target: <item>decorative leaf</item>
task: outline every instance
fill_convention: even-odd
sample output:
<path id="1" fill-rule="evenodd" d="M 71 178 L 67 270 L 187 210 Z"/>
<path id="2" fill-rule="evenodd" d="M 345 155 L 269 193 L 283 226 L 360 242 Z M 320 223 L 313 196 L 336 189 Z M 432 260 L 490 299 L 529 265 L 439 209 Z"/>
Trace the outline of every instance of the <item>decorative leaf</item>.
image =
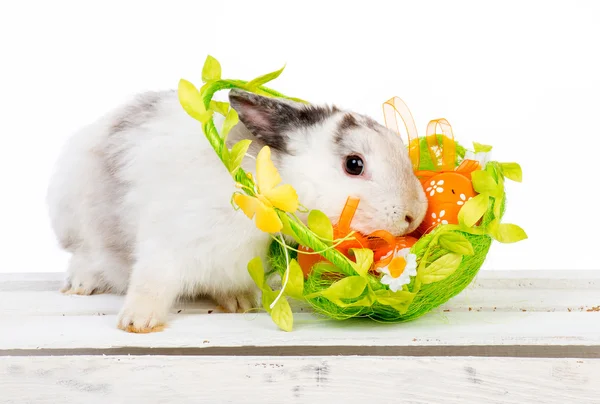
<path id="1" fill-rule="evenodd" d="M 359 275 L 365 278 L 372 266 L 374 258 L 374 254 L 372 250 L 365 248 L 363 249 L 351 249 L 350 252 L 354 255 L 356 259 L 356 263 L 352 262 L 352 266 Z"/>
<path id="2" fill-rule="evenodd" d="M 248 271 L 251 277 L 261 291 L 265 288 L 265 274 L 261 259 L 260 257 L 256 257 L 248 263 Z"/>
<path id="3" fill-rule="evenodd" d="M 500 168 L 501 166 L 502 173 L 505 177 L 510 179 L 516 182 L 522 182 L 522 169 L 518 163 L 500 163 Z"/>
<path id="4" fill-rule="evenodd" d="M 489 152 L 492 150 L 492 146 L 488 145 L 481 144 L 476 142 L 473 142 L 474 150 L 475 153 L 485 152 Z"/>
<path id="5" fill-rule="evenodd" d="M 321 295 L 329 299 L 351 299 L 358 298 L 364 291 L 367 284 L 367 280 L 360 276 L 351 276 L 342 279 L 334 283 L 327 289 L 321 292 Z"/>
<path id="6" fill-rule="evenodd" d="M 344 307 L 342 308 L 349 307 L 368 307 L 372 305 L 373 304 L 373 300 L 371 296 L 368 295 L 363 298 L 357 301 L 349 303 L 344 302 L 339 299 L 333 299 L 335 298 L 328 299 L 332 302 L 340 307 Z"/>
<path id="7" fill-rule="evenodd" d="M 487 193 L 493 196 L 499 196 L 502 192 L 502 188 L 498 186 L 498 185 L 492 176 L 488 171 L 480 170 L 476 170 L 471 173 L 471 177 L 473 185 L 474 190 L 481 194 Z"/>
<path id="8" fill-rule="evenodd" d="M 286 294 L 294 298 L 298 299 L 302 299 L 304 286 L 304 278 L 302 270 L 298 263 L 294 258 L 290 262 L 290 270 L 288 282 L 285 291 Z"/>
<path id="9" fill-rule="evenodd" d="M 428 284 L 440 281 L 444 279 L 456 271 L 462 261 L 462 256 L 455 253 L 449 253 L 436 260 L 429 265 L 419 274 L 421 282 L 424 284 Z"/>
<path id="10" fill-rule="evenodd" d="M 227 116 L 229 109 L 230 108 L 229 103 L 225 102 L 215 101 L 211 101 L 210 104 L 210 108 L 216 112 L 224 116 Z"/>
<path id="11" fill-rule="evenodd" d="M 441 247 L 449 251 L 457 253 L 463 255 L 473 255 L 474 253 L 473 247 L 467 238 L 460 234 L 455 232 L 446 232 L 439 235 L 438 242 Z"/>
<path id="12" fill-rule="evenodd" d="M 318 210 L 310 210 L 308 217 L 308 227 L 318 236 L 323 239 L 327 241 L 333 241 L 333 227 L 328 217 L 322 212 Z"/>
<path id="13" fill-rule="evenodd" d="M 239 122 L 239 118 L 236 110 L 232 108 L 230 108 L 225 118 L 221 131 L 221 135 L 224 141 L 226 141 L 229 133 L 232 128 Z"/>
<path id="14" fill-rule="evenodd" d="M 492 237 L 496 240 L 503 243 L 512 243 L 520 241 L 528 238 L 526 232 L 520 227 L 514 224 L 499 224 L 490 231 Z"/>
<path id="15" fill-rule="evenodd" d="M 228 167 L 231 174 L 234 174 L 240 166 L 245 155 L 251 143 L 251 140 L 243 139 L 237 143 L 231 148 Z"/>
<path id="16" fill-rule="evenodd" d="M 260 86 L 261 86 L 277 78 L 282 73 L 285 68 L 285 64 L 281 69 L 258 77 L 254 79 L 247 83 L 247 88 L 251 90 L 253 90 Z"/>
<path id="17" fill-rule="evenodd" d="M 262 291 L 261 301 L 263 307 L 270 315 L 272 311 L 270 307 L 271 304 L 279 294 L 279 291 L 274 291 L 270 289 L 270 287 L 266 286 Z"/>
<path id="18" fill-rule="evenodd" d="M 200 94 L 194 85 L 187 80 L 181 79 L 178 86 L 178 96 L 180 103 L 184 109 L 189 115 L 203 123 L 207 123 L 212 114 L 211 112 L 206 110 Z"/>
<path id="19" fill-rule="evenodd" d="M 375 292 L 376 297 L 376 301 L 382 304 L 390 306 L 397 310 L 401 314 L 405 313 L 412 302 L 416 294 L 411 292 L 406 291 L 402 291 L 392 292 L 391 290 L 383 289 Z"/>
<path id="20" fill-rule="evenodd" d="M 221 66 L 219 62 L 212 56 L 208 55 L 205 61 L 202 71 L 202 81 L 206 83 L 207 82 L 215 80 L 219 80 L 221 77 Z"/>
<path id="21" fill-rule="evenodd" d="M 288 332 L 292 331 L 293 325 L 293 316 L 291 308 L 288 301 L 285 297 L 281 297 L 277 302 L 273 308 L 271 312 L 271 317 L 274 323 L 281 329 Z"/>
<path id="22" fill-rule="evenodd" d="M 480 194 L 469 200 L 468 200 L 460 210 L 458 216 L 459 222 L 463 224 L 468 227 L 473 227 L 483 216 L 488 209 L 489 199 L 489 194 Z"/>

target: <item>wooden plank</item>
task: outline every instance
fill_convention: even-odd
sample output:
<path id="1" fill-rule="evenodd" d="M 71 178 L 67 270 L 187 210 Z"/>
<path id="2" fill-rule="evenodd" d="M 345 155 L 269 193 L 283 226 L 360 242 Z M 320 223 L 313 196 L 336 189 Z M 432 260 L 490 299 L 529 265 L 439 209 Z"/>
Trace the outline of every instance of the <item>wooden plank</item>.
<path id="1" fill-rule="evenodd" d="M 367 355 L 373 352 L 369 347 L 386 347 L 397 354 L 409 355 L 410 347 L 423 346 L 522 346 L 543 345 L 547 347 L 547 355 L 554 356 L 551 346 L 562 351 L 564 346 L 588 348 L 587 357 L 600 357 L 600 312 L 451 312 L 428 315 L 416 321 L 400 324 L 379 324 L 366 320 L 351 320 L 340 322 L 319 319 L 312 315 L 299 313 L 295 317 L 295 330 L 289 333 L 278 330 L 266 314 L 175 315 L 166 331 L 141 335 L 126 333 L 115 328 L 116 316 L 8 316 L 0 318 L 0 355 L 16 350 L 65 349 L 91 348 L 100 349 L 119 347 L 142 348 L 177 348 L 268 347 L 263 354 L 277 355 L 282 348 L 290 347 L 300 356 L 304 347 L 322 347 L 320 354 L 327 354 L 329 348 L 338 346 L 353 347 L 352 354 Z M 478 354 L 478 348 L 473 348 L 473 355 Z"/>
<path id="2" fill-rule="evenodd" d="M 310 403 L 339 401 L 346 404 L 372 402 L 440 403 L 451 404 L 477 403 L 504 404 L 538 403 L 555 404 L 573 403 L 582 404 L 600 402 L 600 359 L 455 358 L 367 357 L 247 357 L 79 356 L 70 357 L 0 357 L 0 403 L 6 403 L 91 404 L 144 402 L 149 403 Z"/>
<path id="3" fill-rule="evenodd" d="M 600 271 L 580 271 L 569 274 L 574 277 L 566 279 L 564 272 L 550 272 L 542 277 L 537 270 L 518 275 L 513 271 L 486 271 L 469 288 L 440 308 L 439 311 L 587 311 L 600 310 Z M 0 274 L 0 315 L 104 315 L 117 314 L 124 299 L 119 296 L 109 295 L 87 296 L 64 296 L 57 292 L 61 274 Z M 172 311 L 187 313 L 207 313 L 216 309 L 214 301 L 200 301 L 177 304 Z M 293 308 L 298 312 L 309 312 L 306 306 L 297 304 Z"/>
<path id="4" fill-rule="evenodd" d="M 513 289 L 472 288 L 465 291 L 439 308 L 435 312 L 452 312 L 481 311 L 485 312 L 504 311 L 520 311 L 565 312 L 578 311 L 582 312 L 600 310 L 600 289 L 578 289 L 559 291 L 552 289 L 527 289 L 523 288 Z M 67 296 L 54 291 L 30 291 L 4 292 L 0 291 L 0 316 L 54 315 L 58 316 L 81 315 L 113 315 L 118 313 L 123 302 L 123 296 L 107 295 L 79 296 L 73 295 Z M 188 313 L 186 314 L 217 312 L 215 302 L 208 300 L 199 300 L 192 302 L 182 302 L 174 306 L 172 313 Z M 308 312 L 311 310 L 303 305 L 293 304 L 294 312 Z"/>
<path id="5" fill-rule="evenodd" d="M 513 271 L 488 270 L 480 272 L 470 288 L 492 288 L 496 289 L 505 288 L 568 289 L 585 289 L 589 288 L 600 289 L 600 270 L 575 270 L 553 271 L 537 271 L 533 270 Z M 0 273 L 0 291 L 17 291 L 21 290 L 52 291 L 58 290 L 64 277 L 64 273 Z"/>
<path id="6" fill-rule="evenodd" d="M 545 354 L 530 347 L 538 345 L 550 346 L 544 356 L 557 357 L 579 355 L 590 357 L 600 356 L 600 271 L 551 272 L 544 274 L 534 271 L 521 273 L 488 271 L 482 274 L 470 288 L 438 310 L 418 320 L 404 324 L 384 325 L 365 320 L 338 322 L 323 319 L 307 313 L 296 313 L 293 333 L 280 332 L 265 313 L 234 315 L 218 314 L 213 302 L 203 301 L 181 304 L 174 308 L 168 328 L 164 332 L 147 335 L 131 335 L 115 329 L 116 315 L 123 301 L 123 296 L 102 295 L 94 296 L 63 296 L 54 289 L 46 290 L 45 285 L 58 282 L 61 274 L 0 274 L 0 351 L 17 355 L 59 351 L 110 353 L 117 349 L 133 350 L 164 349 L 166 354 L 175 354 L 177 349 L 187 349 L 186 354 L 216 355 L 236 348 L 235 354 L 248 355 L 255 346 L 265 355 L 298 354 L 310 350 L 312 355 L 337 354 L 371 355 L 386 352 L 396 355 L 419 355 L 415 347 L 442 347 L 438 355 L 496 355 L 539 356 Z"/>

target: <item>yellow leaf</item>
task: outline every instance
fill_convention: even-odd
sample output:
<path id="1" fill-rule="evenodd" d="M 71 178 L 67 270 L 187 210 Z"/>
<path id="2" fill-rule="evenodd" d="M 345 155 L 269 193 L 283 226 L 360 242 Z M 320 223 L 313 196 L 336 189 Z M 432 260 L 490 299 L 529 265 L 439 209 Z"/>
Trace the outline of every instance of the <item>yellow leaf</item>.
<path id="1" fill-rule="evenodd" d="M 468 227 L 473 227 L 484 215 L 488 208 L 489 198 L 489 194 L 480 194 L 471 199 L 466 202 L 459 212 L 458 217 L 460 223 Z"/>
<path id="2" fill-rule="evenodd" d="M 357 273 L 362 277 L 366 277 L 373 264 L 374 255 L 373 251 L 367 248 L 361 249 L 351 249 L 350 252 L 354 255 L 356 259 L 356 263 L 351 262 L 351 264 Z"/>
<path id="3" fill-rule="evenodd" d="M 288 184 L 284 184 L 270 191 L 263 193 L 263 196 L 269 200 L 275 207 L 284 211 L 292 213 L 296 211 L 299 205 L 298 196 L 295 190 L 292 186 Z"/>
<path id="4" fill-rule="evenodd" d="M 263 266 L 260 257 L 256 257 L 248 263 L 248 271 L 250 275 L 260 290 L 264 289 L 265 282 L 264 277 L 265 279 L 265 274 Z"/>
<path id="5" fill-rule="evenodd" d="M 487 193 L 493 196 L 499 196 L 502 191 L 501 187 L 498 185 L 489 172 L 481 170 L 477 170 L 471 173 L 472 182 L 474 190 L 480 194 Z"/>
<path id="6" fill-rule="evenodd" d="M 283 71 L 285 68 L 285 64 L 282 68 L 276 71 L 258 77 L 254 79 L 247 83 L 247 87 L 250 89 L 254 89 L 264 84 L 277 78 Z"/>
<path id="7" fill-rule="evenodd" d="M 505 177 L 510 179 L 516 182 L 522 182 L 522 169 L 518 163 L 500 163 L 502 173 Z"/>
<path id="8" fill-rule="evenodd" d="M 512 243 L 520 241 L 528 238 L 528 237 L 524 230 L 520 227 L 516 225 L 512 224 L 498 224 L 496 228 L 492 229 L 491 234 L 494 239 L 502 243 Z"/>
<path id="9" fill-rule="evenodd" d="M 202 78 L 203 82 L 206 82 L 215 80 L 219 80 L 221 77 L 221 67 L 219 62 L 212 56 L 208 55 L 205 61 L 202 71 Z"/>
<path id="10" fill-rule="evenodd" d="M 200 94 L 195 86 L 187 80 L 181 79 L 178 86 L 178 96 L 180 103 L 184 109 L 189 115 L 203 123 L 205 123 L 211 118 L 211 112 L 206 110 Z"/>
<path id="11" fill-rule="evenodd" d="M 255 218 L 257 228 L 268 233 L 274 233 L 278 232 L 282 229 L 283 225 L 276 212 L 273 207 L 267 205 L 262 201 L 255 197 L 253 197 L 239 193 L 235 193 L 233 199 L 237 206 L 251 219 Z"/>
<path id="12" fill-rule="evenodd" d="M 258 188 L 260 193 L 265 194 L 270 191 L 282 181 L 278 172 L 271 159 L 271 152 L 269 146 L 264 146 L 257 155 L 256 162 L 257 172 L 256 172 Z"/>
<path id="13" fill-rule="evenodd" d="M 308 217 L 308 227 L 318 236 L 323 239 L 327 241 L 333 241 L 333 227 L 328 217 L 322 212 L 318 210 L 310 210 Z"/>
<path id="14" fill-rule="evenodd" d="M 232 147 L 228 161 L 228 166 L 229 170 L 233 175 L 238 168 L 239 168 L 248 149 L 252 140 L 244 139 L 237 143 Z M 226 147 L 223 148 L 226 149 Z"/>
<path id="15" fill-rule="evenodd" d="M 295 212 L 299 206 L 298 197 L 296 192 L 291 185 L 284 185 L 276 188 L 277 185 L 281 183 L 281 178 L 271 159 L 271 152 L 269 147 L 265 145 L 258 154 L 256 161 L 256 174 L 259 193 L 265 197 L 270 202 L 279 209 L 289 212 Z"/>
<path id="16" fill-rule="evenodd" d="M 297 299 L 302 299 L 304 286 L 304 276 L 301 268 L 296 260 L 292 259 L 290 262 L 290 265 L 289 272 L 290 270 L 288 282 L 285 291 L 285 293 L 290 296 Z"/>
<path id="17" fill-rule="evenodd" d="M 258 208 L 256 214 L 256 226 L 261 230 L 268 233 L 276 233 L 280 231 L 283 227 L 282 223 L 274 208 L 270 207 L 259 201 Z"/>
<path id="18" fill-rule="evenodd" d="M 462 261 L 462 255 L 454 253 L 449 253 L 434 261 L 426 267 L 418 274 L 423 284 L 428 284 L 440 281 L 446 278 L 456 271 L 456 270 L 460 265 Z"/>
<path id="19" fill-rule="evenodd" d="M 353 299 L 359 297 L 363 293 L 367 283 L 366 279 L 360 276 L 351 276 L 342 279 L 334 283 L 327 289 L 321 293 L 323 297 L 334 299 Z"/>
<path id="20" fill-rule="evenodd" d="M 292 331 L 293 325 L 293 316 L 291 308 L 288 301 L 282 296 L 277 302 L 273 308 L 271 312 L 271 317 L 274 323 L 281 329 L 288 332 Z"/>

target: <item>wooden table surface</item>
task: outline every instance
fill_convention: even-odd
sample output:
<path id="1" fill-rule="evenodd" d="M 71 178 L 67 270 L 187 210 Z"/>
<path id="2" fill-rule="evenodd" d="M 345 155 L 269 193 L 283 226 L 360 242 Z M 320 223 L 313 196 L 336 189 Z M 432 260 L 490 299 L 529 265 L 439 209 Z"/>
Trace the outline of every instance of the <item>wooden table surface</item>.
<path id="1" fill-rule="evenodd" d="M 280 332 L 265 313 L 221 314 L 210 301 L 183 303 L 174 308 L 168 327 L 163 332 L 143 335 L 128 334 L 116 328 L 116 316 L 124 297 L 111 295 L 65 296 L 57 292 L 63 274 L 0 274 L 0 403 L 317 403 L 321 402 L 346 403 L 600 403 L 600 271 L 483 271 L 473 285 L 441 308 L 411 323 L 389 325 L 363 320 L 336 322 L 317 317 L 305 308 L 296 307 L 294 332 Z"/>

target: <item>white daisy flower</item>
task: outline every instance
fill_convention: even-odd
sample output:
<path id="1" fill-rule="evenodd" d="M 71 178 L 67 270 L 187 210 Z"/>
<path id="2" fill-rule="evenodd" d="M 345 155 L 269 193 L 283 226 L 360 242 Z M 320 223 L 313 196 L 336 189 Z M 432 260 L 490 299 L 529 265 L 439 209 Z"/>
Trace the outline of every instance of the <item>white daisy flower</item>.
<path id="1" fill-rule="evenodd" d="M 482 168 L 483 169 L 485 169 L 485 167 L 490 160 L 491 154 L 490 152 L 480 152 L 476 153 L 472 151 L 468 150 L 467 150 L 465 154 L 464 159 L 478 161 Z"/>
<path id="2" fill-rule="evenodd" d="M 410 283 L 410 276 L 417 276 L 417 268 L 416 255 L 410 253 L 410 248 L 406 248 L 394 251 L 382 258 L 389 258 L 390 254 L 395 254 L 387 266 L 378 268 L 378 271 L 384 274 L 380 281 L 383 284 L 388 285 L 391 291 L 396 292 L 402 289 L 402 286 Z"/>
<path id="3" fill-rule="evenodd" d="M 444 180 L 440 180 L 438 181 L 432 180 L 426 190 L 429 194 L 431 196 L 435 195 L 436 191 L 438 193 L 443 193 L 445 188 L 441 187 L 444 185 Z"/>

